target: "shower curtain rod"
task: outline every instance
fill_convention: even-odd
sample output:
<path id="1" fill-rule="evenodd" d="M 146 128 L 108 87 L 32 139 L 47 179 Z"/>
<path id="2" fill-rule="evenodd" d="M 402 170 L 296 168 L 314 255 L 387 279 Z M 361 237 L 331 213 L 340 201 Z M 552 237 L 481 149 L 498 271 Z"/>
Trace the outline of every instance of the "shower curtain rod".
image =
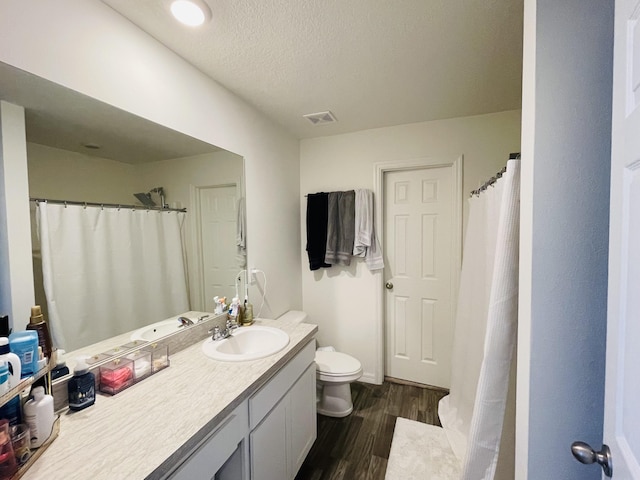
<path id="1" fill-rule="evenodd" d="M 475 195 L 478 196 L 490 186 L 496 183 L 502 176 L 506 171 L 506 165 L 495 175 L 489 179 L 481 186 L 477 189 L 471 191 L 470 196 L 471 197 Z M 521 157 L 519 152 L 515 153 L 511 153 L 509 156 L 509 160 L 520 159 Z"/>
<path id="2" fill-rule="evenodd" d="M 125 204 L 101 203 L 77 201 L 59 200 L 40 198 L 30 198 L 30 202 L 36 202 L 36 204 L 40 202 L 47 203 L 69 205 L 74 205 L 86 207 L 116 208 L 119 209 L 143 210 L 164 211 L 170 212 L 171 211 L 182 212 L 186 213 L 188 209 L 184 208 L 180 209 L 156 206 L 127 205 Z"/>

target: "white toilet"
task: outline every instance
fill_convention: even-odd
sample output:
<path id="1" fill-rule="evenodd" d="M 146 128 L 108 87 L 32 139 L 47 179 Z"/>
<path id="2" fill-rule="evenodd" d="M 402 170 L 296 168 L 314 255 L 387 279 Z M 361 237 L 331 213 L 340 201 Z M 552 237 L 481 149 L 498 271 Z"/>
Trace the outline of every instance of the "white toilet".
<path id="1" fill-rule="evenodd" d="M 315 355 L 317 383 L 320 391 L 317 407 L 317 412 L 322 415 L 334 417 L 344 417 L 349 415 L 353 409 L 350 384 L 360 378 L 362 374 L 362 366 L 358 360 L 347 354 L 334 351 L 318 350 Z"/>
<path id="2" fill-rule="evenodd" d="M 318 393 L 317 413 L 333 417 L 344 417 L 349 415 L 353 409 L 350 384 L 362 376 L 362 367 L 360 362 L 353 357 L 344 353 L 336 352 L 333 347 L 321 347 L 316 352 L 315 358 Z M 305 322 L 308 318 L 306 312 L 290 310 L 277 319 L 283 323 L 291 322 L 295 324 Z"/>

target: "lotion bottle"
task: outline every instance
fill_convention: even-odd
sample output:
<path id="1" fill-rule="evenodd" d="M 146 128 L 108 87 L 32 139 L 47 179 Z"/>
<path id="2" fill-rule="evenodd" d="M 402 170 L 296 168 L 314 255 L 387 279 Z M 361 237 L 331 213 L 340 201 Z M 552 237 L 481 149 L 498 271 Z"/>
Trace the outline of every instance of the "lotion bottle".
<path id="1" fill-rule="evenodd" d="M 7 364 L 9 372 L 9 390 L 15 387 L 21 382 L 21 363 L 18 356 L 10 351 L 9 339 L 6 337 L 0 337 L 0 359 L 4 360 Z"/>
<path id="2" fill-rule="evenodd" d="M 35 448 L 40 447 L 49 437 L 52 431 L 54 420 L 54 405 L 53 396 L 45 394 L 43 387 L 36 387 L 32 389 L 33 398 L 27 401 L 24 406 L 25 421 L 29 426 L 31 441 L 30 447 Z"/>

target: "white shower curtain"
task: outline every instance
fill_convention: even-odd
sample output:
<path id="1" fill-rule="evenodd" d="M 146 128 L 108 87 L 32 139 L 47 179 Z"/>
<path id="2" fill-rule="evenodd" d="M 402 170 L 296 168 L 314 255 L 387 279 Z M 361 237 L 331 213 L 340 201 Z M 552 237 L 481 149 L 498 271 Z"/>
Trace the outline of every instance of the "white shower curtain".
<path id="1" fill-rule="evenodd" d="M 520 160 L 510 160 L 502 178 L 478 196 L 469 199 L 469 220 L 466 232 L 454 340 L 450 394 L 441 400 L 438 413 L 453 450 L 463 464 L 463 480 L 493 480 L 497 463 L 508 389 L 510 368 L 516 341 L 518 282 L 520 172 Z"/>
<path id="2" fill-rule="evenodd" d="M 175 212 L 57 205 L 40 202 L 37 209 L 37 219 L 42 253 L 43 277 L 53 341 L 56 346 L 70 351 L 175 315 L 189 310 L 189 305 L 181 236 L 185 213 Z"/>

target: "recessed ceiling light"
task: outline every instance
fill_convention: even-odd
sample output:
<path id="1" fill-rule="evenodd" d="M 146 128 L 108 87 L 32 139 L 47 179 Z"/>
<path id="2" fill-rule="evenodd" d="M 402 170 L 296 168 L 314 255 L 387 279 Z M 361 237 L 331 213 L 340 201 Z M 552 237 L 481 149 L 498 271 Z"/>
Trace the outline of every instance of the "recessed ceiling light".
<path id="1" fill-rule="evenodd" d="M 198 0 L 174 0 L 171 4 L 170 9 L 175 18 L 182 23 L 191 26 L 198 26 L 209 20 L 211 17 L 211 12 L 208 6 L 204 1 Z"/>

